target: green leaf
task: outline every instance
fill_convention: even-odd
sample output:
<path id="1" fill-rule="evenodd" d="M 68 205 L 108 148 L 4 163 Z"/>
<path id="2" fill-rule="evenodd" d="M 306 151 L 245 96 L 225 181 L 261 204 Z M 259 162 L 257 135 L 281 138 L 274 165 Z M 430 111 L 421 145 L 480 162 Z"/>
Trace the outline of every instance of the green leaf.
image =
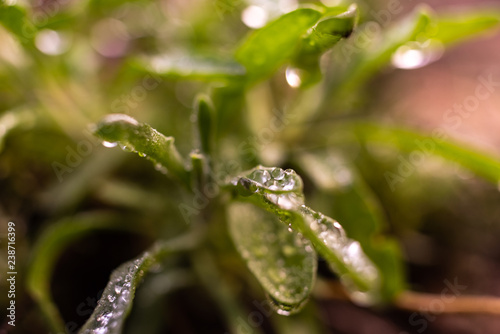
<path id="1" fill-rule="evenodd" d="M 342 93 L 354 91 L 362 85 L 376 73 L 389 63 L 394 52 L 401 46 L 410 41 L 414 41 L 418 35 L 425 33 L 431 21 L 430 10 L 427 6 L 418 6 L 411 14 L 392 26 L 386 31 L 384 31 L 380 41 L 376 40 L 372 40 L 369 47 L 357 49 L 351 45 L 351 48 L 345 47 L 342 50 L 346 61 L 350 61 L 347 69 L 341 75 L 337 77 L 334 83 L 336 89 L 340 90 Z M 366 34 L 367 25 L 358 28 L 359 34 Z"/>
<path id="2" fill-rule="evenodd" d="M 377 269 L 364 253 L 358 242 L 347 237 L 344 230 L 340 224 L 331 218 L 313 210 L 304 205 L 304 200 L 302 192 L 302 179 L 292 170 L 283 170 L 279 168 L 267 168 L 260 166 L 235 178 L 230 183 L 239 200 L 253 203 L 276 215 L 281 221 L 295 230 L 311 241 L 316 251 L 328 261 L 333 271 L 337 273 L 355 301 L 365 304 L 371 304 L 379 301 L 379 275 Z"/>
<path id="3" fill-rule="evenodd" d="M 100 333 L 115 334 L 121 334 L 126 319 L 132 308 L 135 295 L 136 288 L 141 284 L 144 277 L 151 269 L 155 265 L 159 263 L 166 257 L 176 252 L 187 250 L 193 247 L 198 241 L 197 235 L 192 234 L 183 236 L 173 240 L 157 242 L 153 247 L 136 258 L 123 264 L 114 271 L 111 275 L 110 280 L 105 288 L 96 308 L 88 320 L 78 333 L 83 334 Z"/>
<path id="4" fill-rule="evenodd" d="M 0 5 L 0 23 L 8 30 L 14 34 L 21 43 L 26 43 L 28 42 L 33 43 L 34 38 L 38 30 L 36 26 L 28 20 L 26 13 L 23 7 L 16 6 Z"/>
<path id="5" fill-rule="evenodd" d="M 445 45 L 454 44 L 497 26 L 500 20 L 500 12 L 496 10 L 478 10 L 468 11 L 458 15 L 452 12 L 438 15 L 433 13 L 427 5 L 419 5 L 410 15 L 392 25 L 379 36 L 375 38 L 366 46 L 344 45 L 338 51 L 343 61 L 348 63 L 339 65 L 347 65 L 347 69 L 334 80 L 332 89 L 338 90 L 342 93 L 354 91 L 365 83 L 382 68 L 389 64 L 394 53 L 402 46 L 408 43 L 417 42 L 424 44 L 429 41 Z M 357 40 L 365 35 L 370 35 L 368 25 L 375 23 L 371 22 L 358 29 L 360 35 L 352 39 Z M 436 52 L 431 48 L 437 45 L 429 43 L 429 52 Z"/>
<path id="6" fill-rule="evenodd" d="M 300 46 L 294 61 L 295 64 L 307 66 L 314 65 L 318 62 L 320 55 L 332 47 L 340 40 L 349 36 L 353 31 L 357 23 L 358 15 L 357 5 L 353 5 L 344 12 L 334 15 L 325 17 L 321 19 L 301 41 Z"/>
<path id="7" fill-rule="evenodd" d="M 387 229 L 388 225 L 377 198 L 354 168 L 339 152 L 327 152 L 323 154 L 304 154 L 298 158 L 301 166 L 308 174 L 316 186 L 320 191 L 315 202 L 321 202 L 326 213 L 334 216 L 342 222 L 348 236 L 360 242 L 362 248 L 379 269 L 381 276 L 381 288 L 384 301 L 390 301 L 405 288 L 404 266 L 399 245 L 392 238 L 383 236 L 382 232 Z"/>
<path id="8" fill-rule="evenodd" d="M 395 147 L 407 152 L 420 151 L 424 153 L 439 156 L 447 160 L 455 162 L 479 176 L 492 183 L 496 186 L 500 180 L 500 159 L 467 146 L 443 139 L 443 134 L 436 133 L 432 135 L 426 135 L 407 129 L 375 123 L 361 122 L 357 123 L 344 124 L 343 128 L 352 131 L 357 135 L 358 139 L 365 143 L 386 145 Z"/>
<path id="9" fill-rule="evenodd" d="M 247 74 L 252 82 L 268 76 L 293 55 L 301 38 L 310 28 L 314 26 L 322 14 L 317 10 L 309 8 L 301 8 L 286 14 L 280 17 L 263 28 L 255 31 L 246 39 L 236 52 L 236 60 L 240 62 L 247 70 Z"/>
<path id="10" fill-rule="evenodd" d="M 300 86 L 304 88 L 319 81 L 322 76 L 320 66 L 320 58 L 322 54 L 331 48 L 342 39 L 348 37 L 353 31 L 357 23 L 358 15 L 357 5 L 353 4 L 349 8 L 333 7 L 340 12 L 330 11 L 311 29 L 306 36 L 302 38 L 297 51 L 292 60 L 292 66 L 299 69 L 301 82 Z"/>
<path id="11" fill-rule="evenodd" d="M 444 44 L 449 45 L 457 43 L 498 26 L 500 22 L 500 10 L 491 8 L 493 9 L 487 10 L 483 9 L 479 10 L 469 10 L 457 13 L 450 12 L 440 15 L 437 20 L 436 29 L 436 33 L 431 36 L 433 38 L 439 40 Z"/>
<path id="12" fill-rule="evenodd" d="M 174 144 L 174 138 L 165 136 L 148 125 L 144 123 L 140 123 L 128 115 L 120 114 L 110 114 L 103 119 L 98 123 L 94 132 L 96 136 L 105 141 L 105 145 L 112 146 L 119 145 L 124 150 L 138 153 L 140 156 L 145 157 L 155 163 L 157 168 L 164 168 L 189 188 L 191 184 L 190 179 L 190 173 L 186 169 L 185 163 L 178 152 Z"/>
<path id="13" fill-rule="evenodd" d="M 201 154 L 197 152 L 191 152 L 190 155 L 192 170 L 191 174 L 192 178 L 191 183 L 192 181 L 192 189 L 199 189 L 201 192 L 207 181 L 208 168 L 206 159 L 205 155 Z"/>
<path id="14" fill-rule="evenodd" d="M 209 156 L 211 155 L 214 143 L 215 110 L 211 101 L 209 97 L 205 95 L 201 95 L 197 97 L 195 104 L 196 120 L 198 131 L 201 151 Z"/>
<path id="15" fill-rule="evenodd" d="M 53 301 L 51 295 L 50 283 L 53 270 L 57 260 L 65 248 L 76 240 L 98 230 L 115 229 L 122 229 L 127 228 L 127 224 L 124 224 L 123 219 L 118 219 L 110 214 L 102 213 L 81 214 L 81 215 L 71 218 L 65 218 L 53 224 L 45 230 L 43 234 L 38 240 L 33 250 L 27 275 L 27 288 L 29 292 L 42 311 L 53 331 L 60 333 L 65 332 L 65 326 L 57 307 Z"/>
<path id="16" fill-rule="evenodd" d="M 140 68 L 152 69 L 156 74 L 170 78 L 177 78 L 199 80 L 207 80 L 212 81 L 214 80 L 229 81 L 244 77 L 246 73 L 245 68 L 235 62 L 211 57 L 195 56 L 187 54 L 185 55 L 169 55 L 157 56 L 148 60 L 139 61 L 136 65 Z"/>
<path id="17" fill-rule="evenodd" d="M 279 314 L 287 315 L 298 312 L 307 300 L 314 282 L 316 273 L 316 254 L 308 241 L 295 232 L 289 231 L 287 226 L 278 220 L 278 218 L 250 204 L 244 203 L 232 203 L 227 210 L 229 230 L 234 243 L 239 252 L 246 262 L 250 270 L 267 292 L 273 303 L 280 305 L 278 309 Z"/>

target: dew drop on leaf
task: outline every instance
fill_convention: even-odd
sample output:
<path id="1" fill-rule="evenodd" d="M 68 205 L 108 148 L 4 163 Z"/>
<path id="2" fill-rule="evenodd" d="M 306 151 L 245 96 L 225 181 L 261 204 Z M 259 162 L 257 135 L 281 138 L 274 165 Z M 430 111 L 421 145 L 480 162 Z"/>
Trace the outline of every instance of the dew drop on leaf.
<path id="1" fill-rule="evenodd" d="M 102 144 L 104 147 L 111 148 L 115 147 L 119 144 L 117 142 L 113 142 L 103 141 Z"/>
<path id="2" fill-rule="evenodd" d="M 430 39 L 422 43 L 418 42 L 409 42 L 399 47 L 392 56 L 391 62 L 394 67 L 402 69 L 416 69 L 427 65 L 439 59 L 443 53 L 443 45 L 437 40 Z"/>
<path id="3" fill-rule="evenodd" d="M 275 180 L 282 180 L 285 176 L 285 172 L 280 168 L 273 168 L 270 173 L 271 173 L 272 178 Z"/>
<path id="4" fill-rule="evenodd" d="M 288 316 L 292 315 L 301 310 L 303 306 L 307 301 L 308 300 L 305 300 L 301 303 L 292 305 L 288 304 L 281 303 L 269 295 L 267 295 L 267 297 L 268 301 L 273 308 L 276 312 L 277 313 L 284 316 Z"/>
<path id="5" fill-rule="evenodd" d="M 269 172 L 265 169 L 256 169 L 247 177 L 254 181 L 260 184 L 265 185 L 271 178 L 271 176 Z"/>
<path id="6" fill-rule="evenodd" d="M 120 294 L 121 290 L 122 290 L 122 286 L 118 284 L 117 283 L 114 287 L 114 290 L 116 294 Z"/>

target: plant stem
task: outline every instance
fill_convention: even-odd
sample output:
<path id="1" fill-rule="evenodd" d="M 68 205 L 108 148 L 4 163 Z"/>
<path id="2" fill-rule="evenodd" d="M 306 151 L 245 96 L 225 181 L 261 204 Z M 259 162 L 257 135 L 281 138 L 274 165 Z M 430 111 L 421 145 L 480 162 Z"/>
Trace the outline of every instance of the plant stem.
<path id="1" fill-rule="evenodd" d="M 439 314 L 444 313 L 474 313 L 485 314 L 500 315 L 500 298 L 496 297 L 488 296 L 444 296 L 440 294 L 428 294 L 409 291 L 405 291 L 398 296 L 394 301 L 394 305 L 401 309 L 413 311 L 420 311 L 424 310 Z M 437 300 L 439 304 L 437 307 Z"/>
<path id="2" fill-rule="evenodd" d="M 481 314 L 500 315 L 500 298 L 491 296 L 482 296 L 478 295 L 472 296 L 460 296 L 437 294 L 420 293 L 406 290 L 397 296 L 393 303 L 394 306 L 400 309 L 409 311 L 428 312 L 435 314 L 455 314 L 459 313 L 464 314 Z M 325 280 L 318 280 L 314 292 L 315 298 L 326 300 L 350 300 L 341 284 L 337 281 Z"/>

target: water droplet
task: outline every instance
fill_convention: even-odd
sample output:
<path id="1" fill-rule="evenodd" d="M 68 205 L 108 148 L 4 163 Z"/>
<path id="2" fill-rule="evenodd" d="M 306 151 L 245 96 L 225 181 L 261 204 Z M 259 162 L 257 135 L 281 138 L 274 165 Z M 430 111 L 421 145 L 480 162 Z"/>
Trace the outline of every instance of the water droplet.
<path id="1" fill-rule="evenodd" d="M 116 147 L 118 143 L 114 142 L 103 141 L 102 144 L 104 147 L 111 148 Z"/>
<path id="2" fill-rule="evenodd" d="M 245 178 L 241 178 L 237 181 L 236 185 L 236 189 L 240 195 L 246 197 L 251 195 L 257 191 L 258 189 L 254 182 L 251 181 Z"/>
<path id="3" fill-rule="evenodd" d="M 303 204 L 302 185 L 302 181 L 298 175 L 292 170 L 288 170 L 284 171 L 279 168 L 268 168 L 260 166 L 255 169 L 246 173 L 246 176 L 235 179 L 232 183 L 237 186 L 238 192 L 243 196 L 250 196 L 261 187 L 267 190 L 264 195 L 271 202 L 286 210 L 296 208 Z"/>
<path id="4" fill-rule="evenodd" d="M 120 294 L 122 290 L 123 287 L 120 285 L 116 284 L 114 288 L 114 290 L 116 294 Z"/>
<path id="5" fill-rule="evenodd" d="M 128 152 L 134 152 L 133 148 L 129 146 L 121 144 L 119 144 L 120 147 L 123 151 Z"/>
<path id="6" fill-rule="evenodd" d="M 260 169 L 256 169 L 247 177 L 250 179 L 262 185 L 266 185 L 266 184 L 271 178 L 271 176 L 269 172 L 265 169 L 262 169 L 258 168 Z"/>
<path id="7" fill-rule="evenodd" d="M 359 242 L 353 240 L 348 238 L 340 224 L 331 218 L 312 210 L 306 206 L 302 206 L 301 209 L 302 214 L 311 229 L 318 237 L 319 241 L 328 247 L 336 256 L 342 260 L 349 269 L 348 270 L 355 273 L 366 280 L 367 285 L 370 287 L 371 291 L 360 291 L 369 295 L 363 295 L 364 299 L 370 298 L 373 303 L 376 299 L 376 288 L 379 284 L 378 279 L 378 271 L 371 261 L 363 251 Z M 358 286 L 352 282 L 347 274 L 340 276 L 345 282 L 346 287 L 350 293 L 360 292 Z M 338 273 L 338 269 L 330 263 L 331 268 Z"/>
<path id="8" fill-rule="evenodd" d="M 273 168 L 270 173 L 271 173 L 272 178 L 275 180 L 282 180 L 285 176 L 285 172 L 280 168 Z"/>
<path id="9" fill-rule="evenodd" d="M 355 264 L 358 259 L 360 259 L 360 256 L 362 252 L 359 242 L 353 241 L 352 241 L 344 247 L 344 261 L 348 263 Z"/>
<path id="10" fill-rule="evenodd" d="M 268 19 L 268 15 L 265 9 L 259 6 L 251 5 L 246 8 L 242 11 L 241 18 L 242 22 L 247 26 L 251 28 L 256 29 L 263 27 L 267 23 Z"/>
<path id="11" fill-rule="evenodd" d="M 272 297 L 268 295 L 267 294 L 268 301 L 278 314 L 285 316 L 289 316 L 294 314 L 301 310 L 304 305 L 306 304 L 307 300 L 307 299 L 297 304 L 289 304 L 280 302 Z"/>
<path id="12" fill-rule="evenodd" d="M 108 323 L 112 315 L 112 312 L 107 312 L 105 313 L 104 313 L 99 316 L 98 316 L 96 320 L 101 323 L 102 326 L 106 326 Z"/>
<path id="13" fill-rule="evenodd" d="M 128 303 L 130 300 L 130 291 L 128 290 L 123 290 L 120 297 L 125 303 Z"/>
<path id="14" fill-rule="evenodd" d="M 105 327 L 101 327 L 94 329 L 92 332 L 92 334 L 106 334 L 108 331 L 109 330 Z"/>
<path id="15" fill-rule="evenodd" d="M 291 191 L 295 189 L 295 183 L 296 183 L 294 179 L 293 178 L 289 178 L 291 179 L 285 180 L 286 181 L 281 183 L 281 187 L 283 191 Z"/>
<path id="16" fill-rule="evenodd" d="M 246 172 L 244 177 L 237 178 L 232 181 L 232 185 L 240 186 L 246 190 L 248 196 L 257 191 L 259 186 L 271 192 L 269 198 L 274 203 L 282 202 L 284 206 L 290 208 L 291 203 L 295 204 L 303 201 L 302 190 L 302 179 L 292 170 L 288 170 L 284 171 L 280 168 L 268 168 L 260 166 L 248 172 Z M 274 196 L 276 194 L 284 195 L 282 198 Z M 283 193 L 291 193 L 289 194 L 281 194 Z"/>
<path id="17" fill-rule="evenodd" d="M 291 87 L 296 88 L 300 87 L 302 83 L 301 75 L 300 74 L 300 70 L 292 67 L 287 67 L 285 74 L 287 83 L 291 86 Z"/>
<path id="18" fill-rule="evenodd" d="M 303 196 L 300 196 L 294 193 L 272 194 L 268 193 L 264 195 L 270 202 L 285 210 L 291 210 L 300 207 L 304 202 Z"/>
<path id="19" fill-rule="evenodd" d="M 419 42 L 409 42 L 399 47 L 393 55 L 391 60 L 393 65 L 394 66 L 401 69 L 416 69 L 427 65 L 439 59 L 443 53 L 443 47 L 441 42 L 433 39 L 429 39 L 423 43 Z"/>

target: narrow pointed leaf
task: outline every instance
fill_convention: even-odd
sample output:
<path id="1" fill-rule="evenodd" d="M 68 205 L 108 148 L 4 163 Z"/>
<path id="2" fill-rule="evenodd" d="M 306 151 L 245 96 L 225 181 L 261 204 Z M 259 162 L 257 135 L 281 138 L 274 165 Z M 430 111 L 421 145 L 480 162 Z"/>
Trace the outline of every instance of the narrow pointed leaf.
<path id="1" fill-rule="evenodd" d="M 498 8 L 494 9 L 488 10 L 470 10 L 459 13 L 445 13 L 438 18 L 437 22 L 436 33 L 431 37 L 439 40 L 446 45 L 454 44 L 472 37 L 475 35 L 485 32 L 499 26 L 500 20 L 500 12 Z"/>
<path id="2" fill-rule="evenodd" d="M 243 78 L 246 73 L 245 68 L 233 60 L 231 61 L 220 59 L 184 54 L 186 55 L 167 55 L 157 56 L 151 59 L 139 61 L 138 67 L 145 68 L 154 72 L 158 75 L 163 77 L 202 80 L 217 80 L 228 81 Z"/>
<path id="3" fill-rule="evenodd" d="M 88 320 L 78 333 L 83 334 L 92 334 L 96 333 L 117 334 L 122 333 L 125 321 L 132 308 L 135 295 L 136 288 L 141 284 L 144 277 L 154 265 L 158 263 L 170 254 L 191 248 L 197 241 L 197 236 L 193 235 L 187 235 L 171 241 L 158 242 L 153 247 L 136 258 L 123 264 L 114 271 L 111 275 L 110 280 L 105 288 L 96 308 Z"/>
<path id="4" fill-rule="evenodd" d="M 142 279 L 147 271 L 155 261 L 154 257 L 150 253 L 145 253 L 133 261 L 124 263 L 112 273 L 110 280 L 103 292 L 103 296 L 91 317 L 83 327 L 79 333 L 83 334 L 100 333 L 106 333 L 113 334 L 122 332 L 124 322 L 132 307 L 132 301 L 134 297 L 136 288 Z"/>
<path id="5" fill-rule="evenodd" d="M 100 121 L 97 125 L 95 131 L 95 135 L 112 146 L 120 145 L 124 150 L 138 153 L 140 156 L 145 157 L 164 168 L 188 187 L 190 187 L 190 177 L 189 173 L 186 169 L 185 163 L 178 152 L 174 144 L 174 138 L 165 136 L 148 125 L 144 123 L 140 123 L 128 115 L 120 114 L 110 114 Z"/>
<path id="6" fill-rule="evenodd" d="M 294 231 L 289 231 L 287 226 L 281 222 L 273 215 L 248 203 L 232 203 L 228 209 L 228 221 L 230 234 L 239 252 L 246 262 L 248 267 L 275 303 L 281 305 L 278 311 L 284 314 L 291 314 L 300 310 L 311 292 L 316 273 L 316 254 L 309 242 Z"/>
<path id="7" fill-rule="evenodd" d="M 214 139 L 215 113 L 213 105 L 209 97 L 204 95 L 201 95 L 197 97 L 195 105 L 196 120 L 199 136 L 200 147 L 202 152 L 209 155 L 209 157 L 212 152 L 214 143 Z"/>
<path id="8" fill-rule="evenodd" d="M 479 176 L 492 183 L 497 185 L 500 180 L 500 158 L 487 154 L 465 145 L 456 143 L 450 140 L 444 139 L 440 135 L 436 136 L 423 134 L 407 129 L 375 123 L 364 123 L 358 122 L 345 125 L 344 129 L 347 128 L 355 133 L 362 142 L 373 144 L 378 144 L 395 147 L 407 152 L 419 151 L 438 156 L 450 161 L 455 162 Z"/>
<path id="9" fill-rule="evenodd" d="M 0 23 L 15 36 L 22 43 L 29 43 L 33 47 L 33 42 L 38 29 L 27 17 L 25 9 L 19 6 L 15 5 L 11 6 L 3 4 L 0 7 Z"/>
<path id="10" fill-rule="evenodd" d="M 122 229 L 128 226 L 124 223 L 123 219 L 117 219 L 109 214 L 103 213 L 91 213 L 63 219 L 51 225 L 43 234 L 36 243 L 28 269 L 27 280 L 27 287 L 29 292 L 42 311 L 53 331 L 60 332 L 65 332 L 64 323 L 60 314 L 51 296 L 50 284 L 53 270 L 57 260 L 66 247 L 76 240 L 98 230 L 115 229 Z"/>

